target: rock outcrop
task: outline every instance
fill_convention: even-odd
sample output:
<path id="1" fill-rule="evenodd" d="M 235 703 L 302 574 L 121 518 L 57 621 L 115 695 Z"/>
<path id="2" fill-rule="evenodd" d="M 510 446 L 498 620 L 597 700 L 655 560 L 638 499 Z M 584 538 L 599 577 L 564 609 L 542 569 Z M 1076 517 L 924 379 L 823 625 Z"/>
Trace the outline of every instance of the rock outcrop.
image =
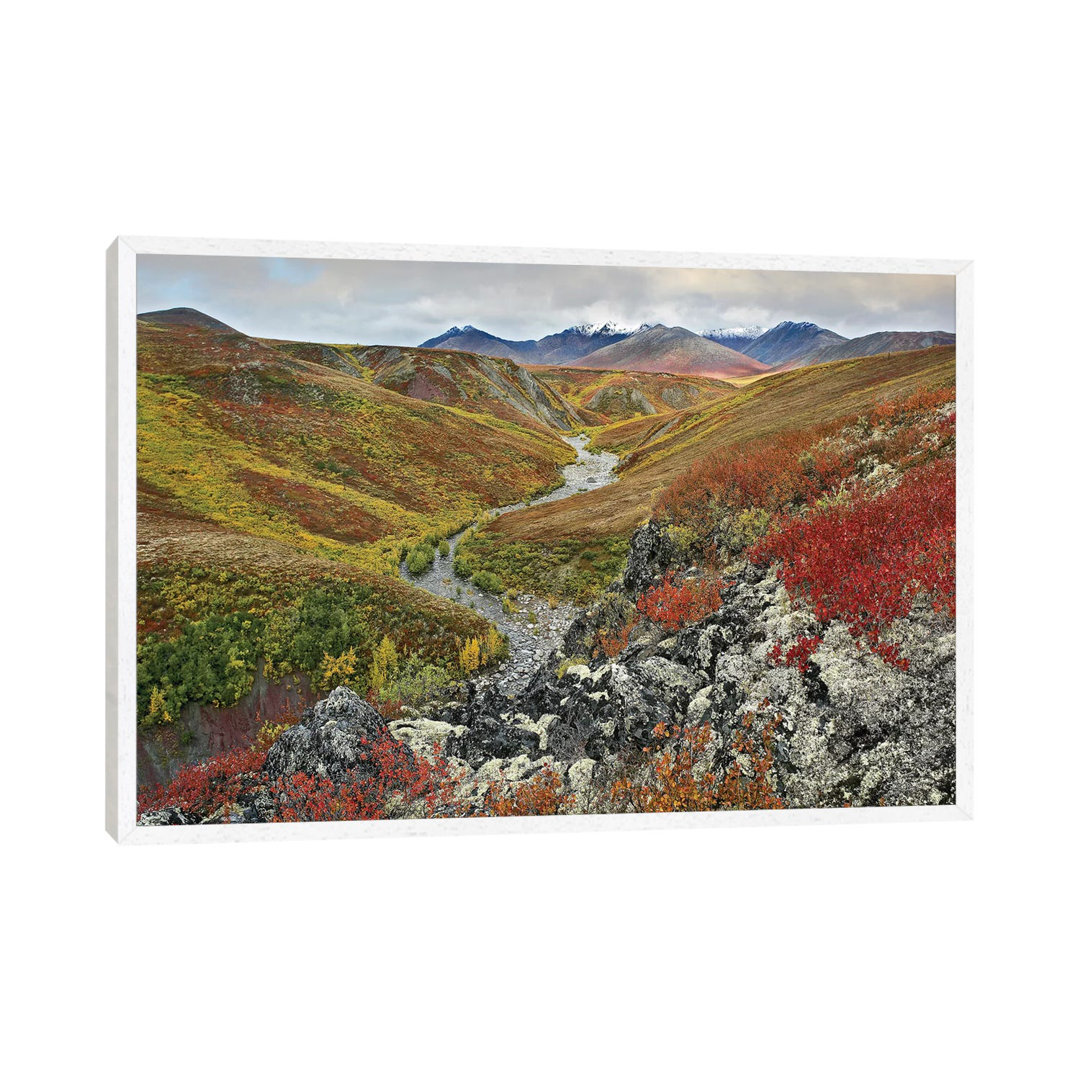
<path id="1" fill-rule="evenodd" d="M 264 770 L 269 777 L 282 777 L 300 773 L 341 782 L 351 776 L 362 778 L 370 775 L 373 767 L 367 759 L 370 746 L 375 740 L 390 734 L 386 722 L 374 708 L 346 687 L 339 687 L 304 713 L 301 723 L 285 731 L 270 748 Z"/>
<path id="2" fill-rule="evenodd" d="M 609 765 L 620 756 L 651 744 L 656 723 L 708 724 L 714 733 L 714 768 L 722 771 L 738 760 L 737 737 L 752 715 L 767 714 L 776 724 L 772 783 L 787 807 L 946 804 L 955 798 L 955 624 L 926 607 L 895 623 L 889 632 L 911 664 L 905 672 L 864 651 L 841 623 L 820 627 L 809 613 L 794 605 L 776 574 L 747 564 L 736 572 L 719 611 L 673 634 L 645 624 L 636 630 L 628 647 L 613 660 L 602 655 L 580 662 L 595 631 L 605 624 L 604 610 L 655 583 L 679 559 L 670 537 L 653 523 L 635 533 L 623 584 L 574 621 L 562 648 L 515 699 L 485 693 L 441 711 L 439 719 L 461 732 L 446 742 L 448 752 L 476 768 L 493 759 L 554 757 L 559 772 L 573 773 L 580 788 L 583 761 Z M 769 656 L 775 642 L 785 649 L 804 634 L 823 638 L 803 670 L 777 663 Z"/>
<path id="3" fill-rule="evenodd" d="M 579 813 L 597 806 L 596 793 L 626 759 L 655 743 L 656 724 L 709 725 L 710 768 L 720 776 L 736 764 L 746 769 L 742 735 L 758 717 L 766 716 L 774 734 L 769 783 L 787 808 L 944 804 L 955 800 L 955 639 L 953 622 L 927 605 L 893 624 L 889 633 L 910 663 L 904 671 L 861 648 L 843 624 L 817 625 L 812 614 L 794 604 L 776 574 L 748 564 L 736 570 L 718 611 L 673 633 L 644 622 L 635 629 L 626 648 L 612 659 L 587 647 L 599 629 L 678 559 L 670 536 L 651 523 L 635 533 L 623 582 L 575 620 L 562 645 L 517 695 L 503 694 L 493 684 L 469 684 L 467 698 L 389 723 L 352 691 L 340 687 L 305 713 L 300 724 L 285 732 L 269 750 L 264 771 L 268 781 L 298 773 L 339 781 L 371 775 L 365 749 L 374 739 L 395 739 L 410 757 L 439 743 L 459 781 L 459 805 L 479 807 L 490 783 L 521 784 L 545 768 L 560 775 Z M 821 639 L 802 668 L 776 663 L 774 649 L 811 635 Z M 265 789 L 248 796 L 230 820 L 268 820 L 273 808 Z M 141 824 L 191 824 L 191 816 L 170 807 L 144 815 Z"/>

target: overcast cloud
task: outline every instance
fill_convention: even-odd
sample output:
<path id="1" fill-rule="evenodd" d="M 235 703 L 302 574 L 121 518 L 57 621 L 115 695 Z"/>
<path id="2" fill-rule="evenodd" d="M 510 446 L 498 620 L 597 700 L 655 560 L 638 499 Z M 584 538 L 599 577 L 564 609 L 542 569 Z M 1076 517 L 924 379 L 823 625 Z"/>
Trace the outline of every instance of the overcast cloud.
<path id="1" fill-rule="evenodd" d="M 139 312 L 179 306 L 193 307 L 253 336 L 340 343 L 415 345 L 455 325 L 470 324 L 501 337 L 516 340 L 538 338 L 580 323 L 612 321 L 634 327 L 643 323 L 678 325 L 697 331 L 756 323 L 769 327 L 782 320 L 811 321 L 850 338 L 878 330 L 955 330 L 954 286 L 952 276 L 819 272 L 625 268 L 515 264 L 410 262 L 139 255 L 137 280 Z"/>

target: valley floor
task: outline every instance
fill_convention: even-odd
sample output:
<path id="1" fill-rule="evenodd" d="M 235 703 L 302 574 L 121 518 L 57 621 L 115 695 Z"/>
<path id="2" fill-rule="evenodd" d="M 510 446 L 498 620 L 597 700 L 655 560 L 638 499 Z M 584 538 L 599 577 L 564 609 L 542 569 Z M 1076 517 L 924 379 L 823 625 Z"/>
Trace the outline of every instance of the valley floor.
<path id="1" fill-rule="evenodd" d="M 401 550 L 402 614 L 391 620 L 367 581 L 355 581 L 349 594 L 301 592 L 284 616 L 268 602 L 261 644 L 279 643 L 290 618 L 313 618 L 313 689 L 335 687 L 312 707 L 262 725 L 253 740 L 142 789 L 142 824 L 625 812 L 942 804 L 955 800 L 955 407 L 936 354 L 878 368 L 889 378 L 855 389 L 855 412 L 824 409 L 816 418 L 777 429 L 761 422 L 747 439 L 707 438 L 763 406 L 755 389 L 734 414 L 727 398 L 698 414 L 674 414 L 684 439 L 669 446 L 666 431 L 645 440 L 646 460 L 682 463 L 649 502 L 648 521 L 633 528 L 614 570 L 577 537 L 507 543 L 506 522 L 568 521 L 624 487 L 642 450 L 624 451 L 619 482 L 594 491 L 613 476 L 615 454 L 590 455 L 579 436 L 565 486 L 470 530 L 429 537 Z M 582 598 L 571 622 L 572 607 L 513 590 L 515 580 L 560 584 Z M 417 652 L 439 625 L 445 647 L 457 650 L 457 678 Z M 426 620 L 415 606 L 416 583 L 434 593 Z M 358 625 L 370 643 L 364 668 L 349 627 Z M 268 656 L 284 670 L 297 641 Z M 228 619 L 193 640 L 212 643 L 214 630 L 228 637 Z M 802 373 L 780 377 L 801 392 Z M 836 386 L 853 385 L 835 365 Z"/>

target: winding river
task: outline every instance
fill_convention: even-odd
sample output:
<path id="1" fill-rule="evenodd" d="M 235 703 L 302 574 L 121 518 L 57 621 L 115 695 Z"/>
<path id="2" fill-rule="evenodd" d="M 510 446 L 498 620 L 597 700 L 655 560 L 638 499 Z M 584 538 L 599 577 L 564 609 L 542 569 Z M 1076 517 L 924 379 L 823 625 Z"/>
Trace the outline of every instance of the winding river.
<path id="1" fill-rule="evenodd" d="M 519 593 L 514 605 L 519 609 L 511 615 L 504 610 L 501 598 L 482 591 L 454 576 L 452 560 L 464 530 L 449 539 L 450 552 L 446 555 L 437 555 L 433 564 L 424 574 L 411 575 L 402 562 L 401 575 L 403 579 L 431 593 L 473 608 L 496 625 L 509 641 L 509 656 L 494 674 L 483 678 L 493 681 L 502 692 L 513 694 L 521 690 L 539 665 L 548 657 L 569 627 L 579 609 L 570 604 L 561 604 L 553 609 L 545 599 Z M 559 500 L 584 491 L 616 482 L 617 455 L 605 452 L 593 454 L 587 451 L 588 435 L 579 435 L 565 440 L 577 451 L 577 460 L 561 468 L 565 482 L 563 486 L 530 502 L 532 506 Z M 494 510 L 497 515 L 525 507 L 527 503 L 520 502 Z"/>

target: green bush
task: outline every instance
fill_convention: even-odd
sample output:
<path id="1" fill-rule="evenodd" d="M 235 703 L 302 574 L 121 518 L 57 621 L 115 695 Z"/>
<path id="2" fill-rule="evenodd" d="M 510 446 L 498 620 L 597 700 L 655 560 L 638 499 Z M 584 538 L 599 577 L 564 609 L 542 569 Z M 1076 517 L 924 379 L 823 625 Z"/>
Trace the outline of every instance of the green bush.
<path id="1" fill-rule="evenodd" d="M 439 554 L 444 557 L 448 555 L 450 551 L 450 547 L 449 543 L 445 538 L 439 542 L 438 549 Z"/>
<path id="2" fill-rule="evenodd" d="M 389 690 L 388 697 L 399 699 L 406 704 L 415 705 L 421 704 L 439 695 L 455 682 L 454 676 L 445 668 L 424 662 L 419 657 L 410 657 L 404 664 Z"/>
<path id="3" fill-rule="evenodd" d="M 483 591 L 496 594 L 504 593 L 505 589 L 502 579 L 490 571 L 482 570 L 476 572 L 472 578 L 472 582 L 475 587 Z"/>
<path id="4" fill-rule="evenodd" d="M 435 557 L 435 548 L 426 542 L 422 542 L 413 548 L 409 553 L 406 559 L 406 567 L 411 574 L 418 575 L 427 571 L 433 564 Z"/>
<path id="5" fill-rule="evenodd" d="M 267 679 L 282 680 L 301 673 L 316 684 L 327 658 L 356 657 L 355 689 L 367 690 L 372 653 L 388 635 L 408 658 L 399 675 L 407 684 L 415 678 L 423 688 L 440 680 L 428 667 L 444 671 L 456 662 L 461 638 L 483 634 L 484 622 L 459 607 L 433 610 L 420 594 L 387 579 L 387 587 L 332 577 L 284 582 L 183 565 L 139 574 L 139 636 L 137 660 L 138 720 L 148 726 L 179 721 L 181 708 L 188 702 L 232 707 L 250 691 L 261 658 Z"/>

